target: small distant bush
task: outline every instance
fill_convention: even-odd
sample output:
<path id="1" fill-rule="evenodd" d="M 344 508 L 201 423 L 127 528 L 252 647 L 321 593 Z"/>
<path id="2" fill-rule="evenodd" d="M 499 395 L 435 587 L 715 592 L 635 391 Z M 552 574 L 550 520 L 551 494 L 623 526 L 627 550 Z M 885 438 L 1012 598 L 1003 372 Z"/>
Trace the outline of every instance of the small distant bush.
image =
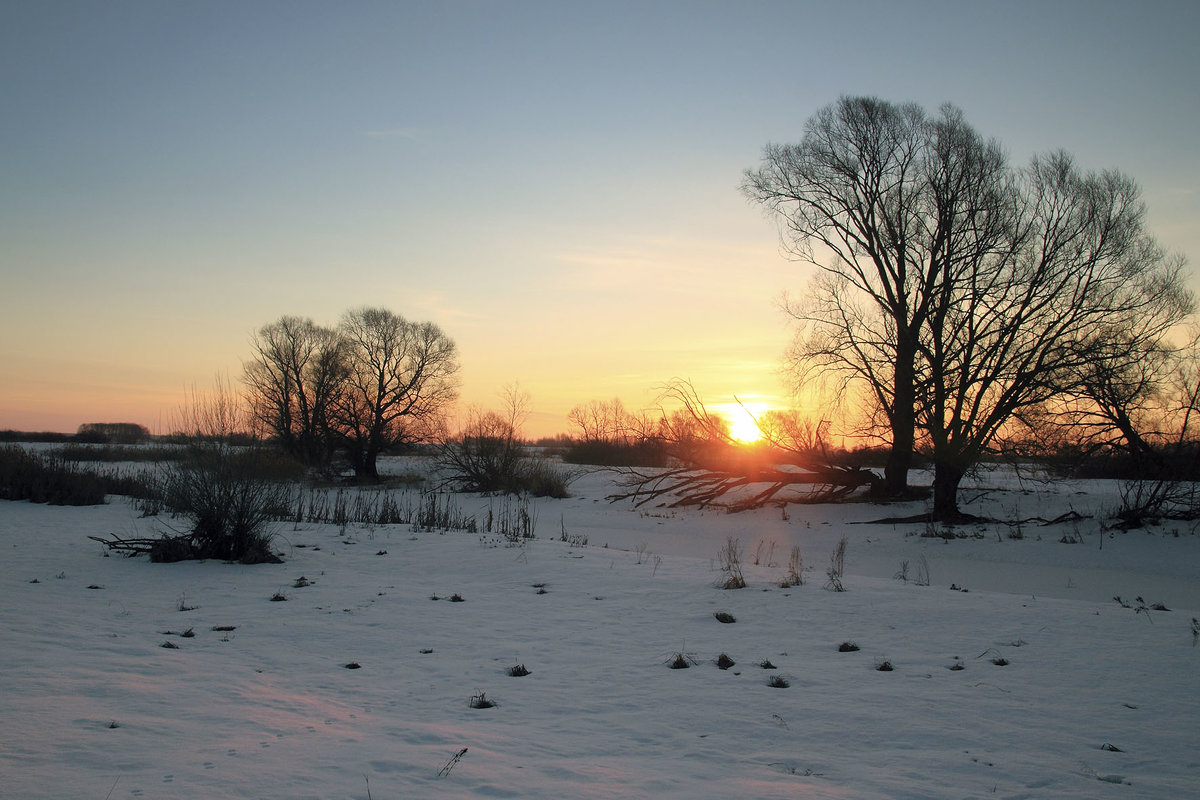
<path id="1" fill-rule="evenodd" d="M 574 478 L 574 474 L 547 459 L 539 458 L 531 458 L 526 460 L 523 469 L 524 474 L 521 479 L 524 491 L 536 497 L 546 497 L 554 499 L 564 499 L 569 497 L 569 485 Z"/>
<path id="2" fill-rule="evenodd" d="M 769 687 L 776 688 L 787 688 L 791 685 L 789 681 L 781 676 L 777 675 L 773 675 L 768 678 L 767 684 Z"/>
<path id="3" fill-rule="evenodd" d="M 567 498 L 569 485 L 575 476 L 546 459 L 532 455 L 520 437 L 520 424 L 526 412 L 527 397 L 513 388 L 507 398 L 505 412 L 471 410 L 463 429 L 455 437 L 443 436 L 437 444 L 438 463 L 445 476 L 443 483 L 467 492 L 521 494 L 558 498 Z"/>
<path id="4" fill-rule="evenodd" d="M 562 458 L 566 463 L 585 465 L 613 467 L 664 467 L 670 464 L 670 456 L 666 442 L 656 439 L 627 443 L 608 441 L 577 441 L 566 444 L 562 449 Z"/>

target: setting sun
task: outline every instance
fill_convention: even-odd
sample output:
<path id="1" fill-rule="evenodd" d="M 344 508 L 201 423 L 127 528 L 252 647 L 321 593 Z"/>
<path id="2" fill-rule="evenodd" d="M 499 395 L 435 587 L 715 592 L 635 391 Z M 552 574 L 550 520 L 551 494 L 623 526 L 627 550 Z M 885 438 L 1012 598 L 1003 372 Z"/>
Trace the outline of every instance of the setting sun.
<path id="1" fill-rule="evenodd" d="M 745 444 L 756 442 L 762 438 L 762 433 L 756 419 L 768 409 L 760 404 L 749 404 L 743 405 L 734 403 L 726 406 L 722 410 L 723 415 L 729 423 L 731 436 L 735 441 Z"/>

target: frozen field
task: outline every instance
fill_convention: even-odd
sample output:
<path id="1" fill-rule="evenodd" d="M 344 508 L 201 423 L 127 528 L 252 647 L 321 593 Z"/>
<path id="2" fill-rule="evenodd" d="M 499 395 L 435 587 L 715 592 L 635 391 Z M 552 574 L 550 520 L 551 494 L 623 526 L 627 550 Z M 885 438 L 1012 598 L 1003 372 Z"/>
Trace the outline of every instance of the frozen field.
<path id="1" fill-rule="evenodd" d="M 1109 484 L 1023 484 L 999 473 L 985 475 L 964 510 L 1012 519 L 1052 518 L 1073 509 L 1086 518 L 1054 526 L 981 524 L 960 529 L 977 539 L 921 538 L 922 525 L 862 524 L 870 520 L 918 513 L 922 504 L 794 506 L 735 515 L 609 504 L 612 475 L 596 472 L 575 482 L 570 500 L 534 502 L 535 538 L 516 546 L 491 533 L 415 532 L 408 526 L 279 525 L 284 565 L 162 564 L 107 555 L 88 535 L 154 535 L 164 521 L 141 518 L 122 497 L 100 507 L 64 508 L 0 501 L 0 721 L 0 798 L 9 798 L 607 798 L 1178 798 L 1194 796 L 1200 783 L 1200 651 L 1191 626 L 1200 613 L 1200 538 L 1187 525 L 1106 534 L 1098 518 L 1116 502 Z M 746 589 L 721 590 L 717 554 L 730 536 L 741 542 Z M 826 589 L 830 553 L 846 537 L 845 593 Z M 780 588 L 791 548 L 798 545 L 808 566 L 803 585 Z M 461 496 L 458 507 L 482 520 L 501 499 Z M 498 705 L 471 708 L 481 694 Z"/>

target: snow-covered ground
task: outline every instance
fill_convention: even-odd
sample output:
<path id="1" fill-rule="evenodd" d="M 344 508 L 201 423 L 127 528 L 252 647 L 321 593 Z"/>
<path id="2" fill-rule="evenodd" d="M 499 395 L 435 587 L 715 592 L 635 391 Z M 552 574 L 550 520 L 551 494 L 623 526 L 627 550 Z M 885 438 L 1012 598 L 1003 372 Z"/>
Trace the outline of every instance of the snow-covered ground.
<path id="1" fill-rule="evenodd" d="M 1102 531 L 1099 516 L 1115 505 L 1114 488 L 1102 482 L 1029 484 L 992 471 L 965 509 L 1011 519 L 1052 518 L 1072 509 L 1088 518 L 1054 526 L 982 524 L 961 529 L 979 538 L 921 538 L 921 525 L 863 523 L 919 512 L 922 504 L 801 506 L 739 514 L 610 504 L 611 474 L 593 473 L 575 482 L 570 500 L 535 502 L 536 537 L 517 547 L 492 534 L 414 532 L 407 526 L 280 525 L 283 565 L 161 564 L 107 555 L 88 535 L 154 535 L 163 521 L 141 518 L 122 497 L 100 507 L 64 508 L 0 501 L 0 798 L 689 798 L 1178 798 L 1194 796 L 1200 783 L 1200 651 L 1191 628 L 1200 611 L 1200 538 L 1187 527 L 1125 533 Z M 716 555 L 730 536 L 741 542 L 747 589 L 720 590 Z M 825 589 L 830 553 L 846 537 L 845 593 Z M 808 566 L 805 585 L 780 588 L 791 548 L 798 545 Z M 483 516 L 497 498 L 458 497 L 460 509 Z M 469 705 L 481 693 L 499 704 L 485 710 Z M 505 673 L 520 663 L 531 672 L 522 678 Z M 722 653 L 737 663 L 725 670 L 715 664 Z M 689 669 L 668 666 L 681 653 Z"/>

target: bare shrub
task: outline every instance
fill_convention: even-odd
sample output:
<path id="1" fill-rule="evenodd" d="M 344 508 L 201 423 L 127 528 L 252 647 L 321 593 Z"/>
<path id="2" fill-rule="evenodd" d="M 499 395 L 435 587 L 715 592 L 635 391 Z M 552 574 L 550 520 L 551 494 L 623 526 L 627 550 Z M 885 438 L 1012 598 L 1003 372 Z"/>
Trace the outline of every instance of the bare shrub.
<path id="1" fill-rule="evenodd" d="M 473 408 L 468 411 L 466 422 L 456 436 L 444 431 L 436 436 L 440 465 L 446 475 L 443 483 L 463 491 L 485 493 L 524 493 L 561 499 L 569 496 L 568 488 L 574 474 L 543 459 L 530 455 L 521 436 L 522 425 L 529 412 L 530 397 L 515 386 L 509 386 L 503 394 L 503 409 L 498 412 Z"/>
<path id="2" fill-rule="evenodd" d="M 215 558 L 246 563 L 278 562 L 279 558 L 270 549 L 273 532 L 269 529 L 274 521 L 286 516 L 290 491 L 278 480 L 276 456 L 263 448 L 232 448 L 217 444 L 198 446 L 189 458 L 168 473 L 165 483 L 165 502 L 168 508 L 191 519 L 191 530 L 184 535 L 196 558 Z M 163 545 L 158 552 L 169 548 Z"/>

